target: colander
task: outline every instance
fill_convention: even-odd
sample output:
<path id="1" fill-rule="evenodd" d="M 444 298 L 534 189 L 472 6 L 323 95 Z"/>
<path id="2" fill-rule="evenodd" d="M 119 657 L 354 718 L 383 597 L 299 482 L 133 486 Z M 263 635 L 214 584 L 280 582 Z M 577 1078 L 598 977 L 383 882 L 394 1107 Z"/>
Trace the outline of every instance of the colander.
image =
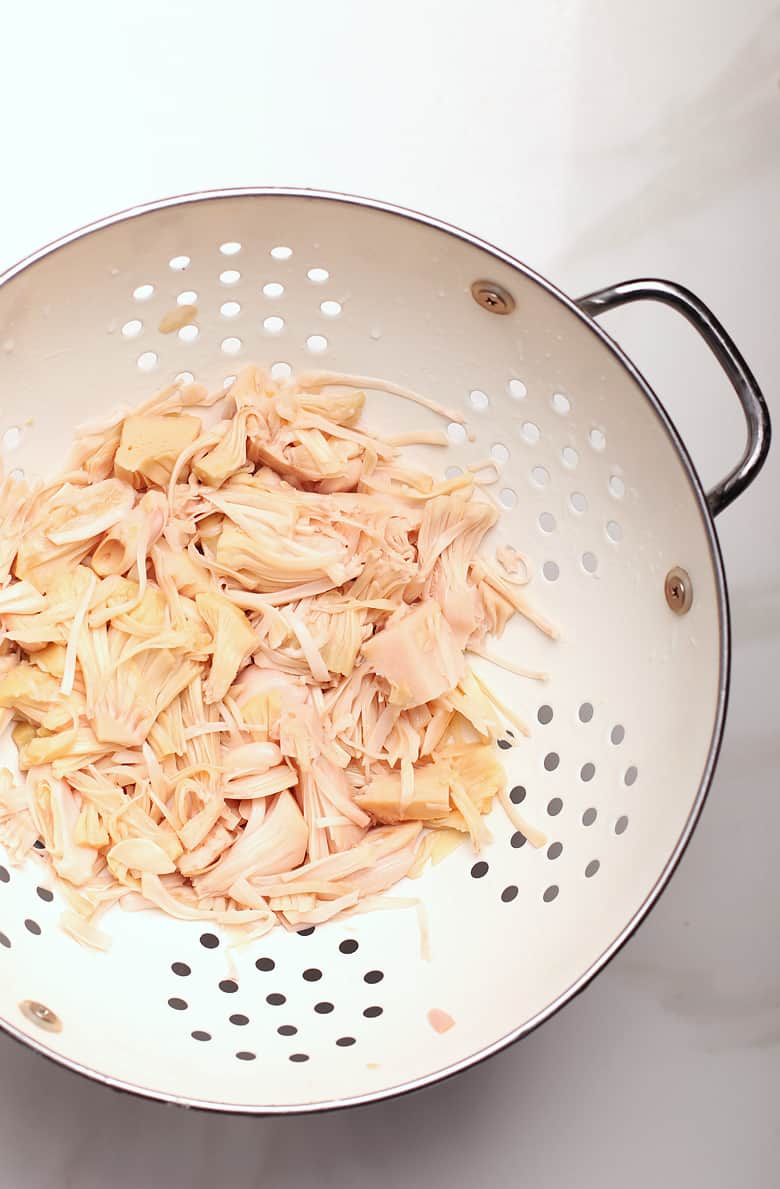
<path id="1" fill-rule="evenodd" d="M 701 811 L 721 741 L 728 689 L 729 633 L 726 585 L 713 518 L 753 480 L 767 453 L 770 431 L 766 405 L 743 359 L 713 315 L 688 291 L 665 281 L 636 280 L 572 301 L 516 260 L 474 237 L 425 217 L 374 202 L 306 191 L 240 190 L 190 195 L 126 211 L 50 245 L 0 277 L 4 463 L 29 475 L 51 473 L 61 462 L 74 425 L 122 401 L 136 402 L 183 372 L 216 386 L 246 360 L 272 364 L 275 376 L 319 367 L 381 377 L 420 391 L 467 415 L 467 429 L 452 421 L 447 451 L 420 446 L 417 461 L 440 473 L 492 460 L 493 494 L 502 510 L 493 543 L 516 545 L 534 570 L 528 598 L 561 632 L 555 643 L 518 620 L 496 646 L 502 658 L 550 674 L 541 684 L 484 663 L 491 686 L 531 728 L 527 739 L 509 727 L 498 742 L 514 804 L 549 840 L 535 850 L 498 809 L 489 820 L 494 841 L 478 856 L 466 845 L 395 894 L 420 898 L 427 912 L 432 955 L 422 958 L 417 914 L 408 908 L 362 915 L 236 947 L 233 938 L 197 924 L 113 910 L 103 925 L 114 939 L 107 955 L 83 948 L 57 927 L 64 901 L 44 866 L 34 859 L 17 869 L 0 853 L 0 1019 L 8 1033 L 75 1071 L 140 1095 L 193 1106 L 260 1113 L 302 1111 L 370 1101 L 437 1081 L 524 1036 L 576 994 L 611 957 L 647 913 L 677 864 Z M 660 400 L 594 318 L 602 311 L 639 298 L 667 303 L 687 318 L 719 359 L 747 416 L 747 444 L 738 466 L 707 496 Z M 379 430 L 439 425 L 428 410 L 371 392 L 366 419 Z M 179 304 L 198 308 L 177 332 L 160 333 L 161 319 Z M 439 1010 L 455 1022 L 446 1032 L 432 1028 L 430 1012 Z"/>

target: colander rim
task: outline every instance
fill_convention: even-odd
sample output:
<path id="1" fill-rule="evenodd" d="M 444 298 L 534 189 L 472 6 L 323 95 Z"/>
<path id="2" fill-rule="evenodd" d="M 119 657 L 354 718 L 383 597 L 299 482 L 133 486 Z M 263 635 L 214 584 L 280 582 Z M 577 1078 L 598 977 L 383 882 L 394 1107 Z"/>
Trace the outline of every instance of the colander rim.
<path id="1" fill-rule="evenodd" d="M 709 793 L 721 747 L 729 697 L 731 654 L 731 628 L 728 590 L 719 542 L 703 486 L 687 449 L 663 405 L 639 369 L 597 321 L 582 310 L 576 302 L 545 277 L 495 245 L 459 227 L 410 208 L 359 195 L 302 187 L 250 186 L 188 192 L 128 207 L 79 227 L 37 249 L 0 273 L 0 288 L 35 263 L 63 247 L 118 223 L 181 205 L 218 200 L 267 197 L 306 198 L 354 206 L 412 220 L 478 248 L 532 280 L 579 318 L 628 372 L 656 414 L 671 444 L 677 449 L 701 516 L 715 576 L 720 634 L 718 697 L 710 746 L 699 787 L 680 836 L 652 888 L 622 930 L 575 982 L 526 1022 L 495 1041 L 460 1060 L 400 1084 L 349 1097 L 296 1104 L 233 1104 L 169 1093 L 111 1076 L 58 1053 L 0 1016 L 0 1027 L 13 1039 L 68 1070 L 114 1090 L 150 1100 L 217 1113 L 251 1116 L 303 1115 L 367 1105 L 430 1087 L 482 1062 L 530 1034 L 583 991 L 623 947 L 656 904 L 675 871 L 689 843 Z"/>

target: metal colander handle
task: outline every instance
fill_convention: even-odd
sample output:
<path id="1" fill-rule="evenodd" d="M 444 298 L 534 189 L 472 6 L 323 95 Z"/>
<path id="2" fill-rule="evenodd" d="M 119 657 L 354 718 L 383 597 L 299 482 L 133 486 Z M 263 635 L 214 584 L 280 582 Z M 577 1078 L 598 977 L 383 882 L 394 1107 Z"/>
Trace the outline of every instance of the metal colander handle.
<path id="1" fill-rule="evenodd" d="M 669 306 L 683 315 L 696 329 L 720 364 L 738 397 L 746 418 L 747 440 L 743 454 L 736 466 L 708 492 L 707 498 L 711 514 L 715 517 L 749 486 L 759 473 L 767 457 L 771 438 L 771 422 L 768 407 L 754 376 L 736 345 L 720 322 L 704 303 L 684 286 L 663 279 L 643 278 L 619 283 L 588 294 L 577 301 L 579 308 L 592 317 L 631 302 L 642 300 L 656 301 Z"/>

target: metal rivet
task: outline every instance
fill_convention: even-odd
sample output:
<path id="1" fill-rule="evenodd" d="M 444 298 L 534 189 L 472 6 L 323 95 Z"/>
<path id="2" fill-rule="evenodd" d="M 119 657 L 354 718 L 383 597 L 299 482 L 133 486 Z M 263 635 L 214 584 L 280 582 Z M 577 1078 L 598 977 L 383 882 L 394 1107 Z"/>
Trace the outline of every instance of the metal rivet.
<path id="1" fill-rule="evenodd" d="M 54 1034 L 62 1031 L 62 1023 L 58 1016 L 47 1007 L 39 1002 L 31 1000 L 25 1000 L 19 1004 L 19 1009 L 28 1020 L 44 1030 Z"/>
<path id="2" fill-rule="evenodd" d="M 515 307 L 515 301 L 511 294 L 501 285 L 493 281 L 480 280 L 473 283 L 471 287 L 472 294 L 476 302 L 484 309 L 491 313 L 505 315 L 511 313 Z"/>
<path id="3" fill-rule="evenodd" d="M 666 575 L 664 588 L 666 600 L 671 610 L 676 614 L 681 615 L 687 613 L 693 602 L 693 593 L 691 579 L 687 572 L 681 568 L 675 567 Z"/>

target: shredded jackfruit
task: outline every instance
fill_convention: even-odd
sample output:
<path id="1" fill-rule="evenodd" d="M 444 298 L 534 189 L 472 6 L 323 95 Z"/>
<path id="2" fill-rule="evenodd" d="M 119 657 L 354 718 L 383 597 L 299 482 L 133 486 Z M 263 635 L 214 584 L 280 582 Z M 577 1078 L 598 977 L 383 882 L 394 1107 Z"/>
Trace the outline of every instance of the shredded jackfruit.
<path id="1" fill-rule="evenodd" d="M 0 769 L 0 840 L 15 863 L 37 850 L 66 890 L 63 929 L 95 949 L 109 944 L 95 922 L 113 903 L 244 928 L 252 935 L 321 922 L 341 913 L 375 909 L 384 890 L 447 856 L 467 836 L 478 850 L 490 837 L 484 818 L 496 801 L 518 825 L 495 746 L 508 718 L 521 734 L 526 727 L 469 668 L 468 654 L 487 656 L 485 641 L 519 613 L 549 636 L 555 632 L 520 596 L 517 555 L 504 549 L 495 570 L 479 550 L 498 513 L 480 494 L 476 472 L 441 481 L 407 465 L 400 448 L 411 441 L 446 445 L 446 436 L 428 431 L 383 438 L 360 426 L 365 387 L 378 386 L 451 418 L 456 414 L 393 385 L 324 373 L 278 381 L 252 365 L 225 391 L 210 396 L 200 385 L 170 386 L 133 413 L 78 432 L 63 479 L 37 488 L 7 478 L 0 480 L 0 711 L 9 719 L 23 781 Z M 530 842 L 540 846 L 544 835 L 522 822 Z"/>

